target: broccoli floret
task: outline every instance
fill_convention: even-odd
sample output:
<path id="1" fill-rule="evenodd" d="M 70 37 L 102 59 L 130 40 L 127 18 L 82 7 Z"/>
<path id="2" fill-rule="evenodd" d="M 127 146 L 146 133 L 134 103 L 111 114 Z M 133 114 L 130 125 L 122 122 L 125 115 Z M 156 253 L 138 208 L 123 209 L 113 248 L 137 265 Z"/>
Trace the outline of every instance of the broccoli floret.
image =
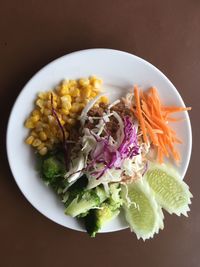
<path id="1" fill-rule="evenodd" d="M 104 189 L 101 185 L 95 188 L 96 189 L 91 189 L 87 190 L 86 187 L 88 183 L 87 175 L 83 175 L 82 177 L 78 179 L 78 181 L 71 186 L 68 190 L 69 197 L 65 203 L 66 209 L 65 213 L 68 215 L 75 217 L 81 218 L 85 217 L 88 213 L 89 210 L 99 206 L 104 200 L 108 197 Z"/>
<path id="2" fill-rule="evenodd" d="M 102 203 L 99 209 L 95 209 L 91 210 L 87 216 L 85 218 L 85 226 L 88 233 L 91 237 L 95 237 L 97 232 L 108 222 L 119 214 L 120 210 L 118 209 L 113 210 L 111 205 L 109 203 L 103 202 L 105 203 Z"/>
<path id="3" fill-rule="evenodd" d="M 45 181 L 49 182 L 50 184 L 55 182 L 57 177 L 63 176 L 65 172 L 65 166 L 63 162 L 59 160 L 56 156 L 51 156 L 48 158 L 44 159 L 41 170 L 42 176 L 43 177 Z"/>
<path id="4" fill-rule="evenodd" d="M 96 233 L 108 222 L 119 214 L 121 205 L 122 205 L 122 200 L 120 194 L 121 189 L 119 184 L 118 183 L 114 183 L 109 186 L 110 195 L 109 197 L 104 199 L 106 201 L 101 204 L 99 209 L 95 209 L 90 211 L 89 213 L 85 218 L 85 224 L 87 232 L 88 232 L 91 237 L 95 237 Z M 100 188 L 102 191 L 103 193 L 103 188 Z"/>
<path id="5" fill-rule="evenodd" d="M 95 207 L 99 206 L 100 202 L 100 199 L 94 190 L 82 190 L 82 191 L 78 193 L 74 199 L 70 202 L 71 196 L 75 192 L 71 192 L 69 197 L 69 201 L 66 201 L 71 203 L 69 203 L 65 210 L 65 214 L 74 217 L 78 216 L 85 213 L 91 209 L 95 208 Z"/>

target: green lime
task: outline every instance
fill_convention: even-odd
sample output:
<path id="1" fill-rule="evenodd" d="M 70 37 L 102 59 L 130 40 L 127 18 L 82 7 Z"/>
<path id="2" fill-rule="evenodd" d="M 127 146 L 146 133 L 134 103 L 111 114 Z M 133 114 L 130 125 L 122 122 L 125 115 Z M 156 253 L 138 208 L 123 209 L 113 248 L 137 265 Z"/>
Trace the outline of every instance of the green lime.
<path id="1" fill-rule="evenodd" d="M 126 219 L 129 224 L 132 231 L 134 231 L 138 239 L 141 238 L 144 240 L 154 236 L 154 234 L 158 232 L 160 228 L 163 229 L 163 215 L 162 211 L 160 207 L 155 200 L 154 196 L 153 196 L 148 184 L 141 180 L 135 182 L 125 186 L 124 184 L 122 187 L 122 197 L 124 201 L 123 207 L 125 212 Z"/>
<path id="2" fill-rule="evenodd" d="M 190 193 L 188 185 L 183 181 L 182 181 L 180 176 L 178 172 L 170 165 L 162 164 L 163 165 L 156 164 L 152 164 L 146 174 L 144 178 L 148 182 L 150 187 L 154 193 L 157 201 L 163 208 L 171 214 L 174 213 L 178 215 L 182 214 L 186 216 L 188 211 L 190 210 L 188 205 L 191 204 L 191 200 L 192 194 Z"/>

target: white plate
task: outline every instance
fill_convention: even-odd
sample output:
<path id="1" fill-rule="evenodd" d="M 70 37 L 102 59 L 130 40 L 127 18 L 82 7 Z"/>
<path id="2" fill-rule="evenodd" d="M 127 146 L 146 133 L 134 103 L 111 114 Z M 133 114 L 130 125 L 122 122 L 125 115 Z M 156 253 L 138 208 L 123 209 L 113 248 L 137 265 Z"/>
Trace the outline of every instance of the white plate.
<path id="1" fill-rule="evenodd" d="M 65 78 L 69 78 L 74 79 L 82 77 L 86 77 L 94 74 L 100 77 L 104 80 L 104 86 L 107 91 L 114 92 L 118 95 L 122 95 L 135 84 L 137 84 L 145 89 L 151 86 L 156 86 L 164 103 L 172 105 L 184 106 L 183 100 L 171 82 L 167 79 L 165 75 L 152 65 L 146 61 L 136 56 L 120 51 L 108 49 L 90 49 L 72 53 L 64 56 L 52 62 L 43 68 L 28 82 L 19 95 L 13 107 L 8 124 L 7 135 L 7 151 L 9 163 L 14 177 L 20 189 L 24 195 L 33 206 L 44 215 L 55 222 L 69 228 L 77 230 L 84 231 L 84 227 L 75 219 L 68 217 L 64 214 L 64 208 L 60 201 L 50 189 L 44 185 L 43 181 L 39 177 L 34 165 L 34 158 L 33 151 L 24 142 L 28 132 L 24 125 L 25 120 L 33 108 L 34 100 L 38 92 L 51 89 Z M 184 120 L 176 124 L 176 129 L 180 137 L 183 141 L 183 145 L 179 146 L 182 157 L 182 162 L 179 168 L 180 173 L 184 178 L 189 162 L 191 153 L 192 139 L 190 121 L 186 111 L 181 114 Z M 121 215 L 102 229 L 102 232 L 107 232 L 121 230 L 128 226 Z"/>

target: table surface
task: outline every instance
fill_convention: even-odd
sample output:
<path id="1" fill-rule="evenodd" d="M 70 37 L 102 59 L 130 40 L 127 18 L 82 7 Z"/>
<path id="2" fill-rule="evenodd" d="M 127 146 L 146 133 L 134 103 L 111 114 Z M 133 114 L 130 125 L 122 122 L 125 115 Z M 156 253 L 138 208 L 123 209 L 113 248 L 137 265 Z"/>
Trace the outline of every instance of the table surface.
<path id="1" fill-rule="evenodd" d="M 187 267 L 200 267 L 200 255 L 199 251 L 200 241 L 200 180 L 198 176 L 198 156 L 200 145 L 199 139 L 200 133 L 199 120 L 200 74 L 200 1 L 190 0 L 158 1 L 129 0 L 85 1 L 81 0 L 37 1 L 19 1 L 1 1 L 0 8 L 0 97 L 1 101 L 0 110 L 1 117 L 0 124 L 0 145 L 1 149 L 0 158 L 1 165 L 0 194 L 0 209 L 1 213 L 0 226 L 0 267 L 25 266 L 59 266 L 110 266 Z M 171 216 L 165 213 L 165 229 L 153 239 L 145 242 L 137 240 L 135 235 L 128 230 L 105 234 L 98 234 L 95 240 L 90 238 L 84 233 L 78 232 L 59 226 L 46 218 L 31 206 L 22 194 L 15 183 L 7 162 L 5 144 L 7 123 L 10 110 L 17 96 L 25 84 L 35 72 L 54 59 L 70 52 L 83 49 L 96 47 L 111 48 L 130 52 L 147 60 L 162 70 L 178 89 L 186 104 L 193 107 L 190 115 L 193 133 L 193 150 L 189 168 L 185 178 L 194 196 L 188 219 L 184 217 Z"/>

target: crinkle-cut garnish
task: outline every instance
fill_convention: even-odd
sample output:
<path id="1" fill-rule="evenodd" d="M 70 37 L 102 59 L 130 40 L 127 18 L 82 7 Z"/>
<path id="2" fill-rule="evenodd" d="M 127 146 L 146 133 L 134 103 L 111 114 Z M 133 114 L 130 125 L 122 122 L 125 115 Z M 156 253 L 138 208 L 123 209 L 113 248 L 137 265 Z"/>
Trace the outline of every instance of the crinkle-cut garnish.
<path id="1" fill-rule="evenodd" d="M 143 238 L 141 239 L 145 240 L 149 238 L 153 238 L 154 234 L 159 232 L 159 229 L 163 229 L 164 225 L 163 224 L 163 219 L 164 217 L 161 208 L 153 196 L 148 184 L 144 181 L 140 179 L 128 185 L 122 185 L 122 197 L 124 201 L 123 207 L 125 212 L 125 217 L 130 227 L 131 231 L 134 231 L 138 239 Z M 128 189 L 128 194 L 127 192 Z M 127 201 L 128 198 L 128 203 Z"/>
<path id="2" fill-rule="evenodd" d="M 151 189 L 154 194 L 156 199 L 161 206 L 167 211 L 171 214 L 175 214 L 179 216 L 182 214 L 186 216 L 189 210 L 189 204 L 191 204 L 191 198 L 193 197 L 189 190 L 188 186 L 181 178 L 178 172 L 171 165 L 167 164 L 151 164 L 149 168 L 144 177 L 149 184 Z"/>

